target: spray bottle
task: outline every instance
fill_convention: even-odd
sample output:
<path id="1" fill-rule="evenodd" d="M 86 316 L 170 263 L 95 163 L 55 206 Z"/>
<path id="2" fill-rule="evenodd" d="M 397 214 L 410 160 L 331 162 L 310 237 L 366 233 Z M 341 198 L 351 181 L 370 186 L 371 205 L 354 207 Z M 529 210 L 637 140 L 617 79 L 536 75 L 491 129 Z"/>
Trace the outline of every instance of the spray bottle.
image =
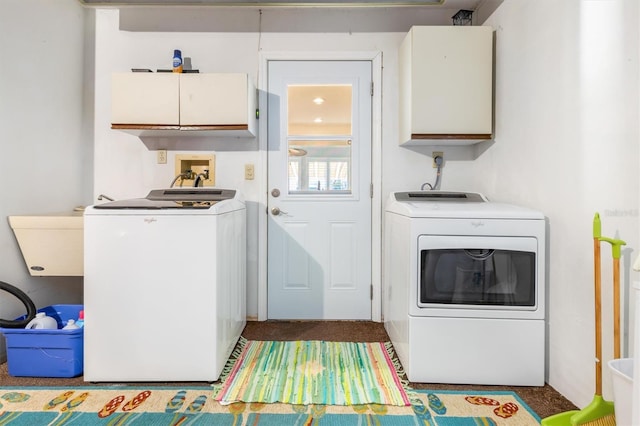
<path id="1" fill-rule="evenodd" d="M 176 49 L 175 51 L 174 49 L 173 62 L 173 72 L 176 73 L 182 73 L 183 69 L 183 63 L 182 58 L 181 51 Z"/>

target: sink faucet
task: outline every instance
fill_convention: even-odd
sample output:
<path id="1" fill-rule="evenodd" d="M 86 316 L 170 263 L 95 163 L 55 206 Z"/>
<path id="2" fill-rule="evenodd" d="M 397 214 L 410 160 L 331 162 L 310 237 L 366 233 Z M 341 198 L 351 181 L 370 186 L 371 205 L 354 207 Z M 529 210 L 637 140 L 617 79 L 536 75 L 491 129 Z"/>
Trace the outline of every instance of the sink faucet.
<path id="1" fill-rule="evenodd" d="M 98 200 L 102 201 L 101 200 L 105 199 L 109 201 L 114 201 L 114 199 L 106 195 L 102 194 L 101 194 L 97 197 L 97 201 Z"/>
<path id="2" fill-rule="evenodd" d="M 209 170 L 205 168 L 203 173 L 199 173 L 196 177 L 193 186 L 196 187 L 200 186 L 200 182 L 202 182 L 203 184 L 202 186 L 204 186 L 204 183 L 203 180 L 205 180 L 209 179 Z M 201 178 L 202 176 L 202 180 Z"/>

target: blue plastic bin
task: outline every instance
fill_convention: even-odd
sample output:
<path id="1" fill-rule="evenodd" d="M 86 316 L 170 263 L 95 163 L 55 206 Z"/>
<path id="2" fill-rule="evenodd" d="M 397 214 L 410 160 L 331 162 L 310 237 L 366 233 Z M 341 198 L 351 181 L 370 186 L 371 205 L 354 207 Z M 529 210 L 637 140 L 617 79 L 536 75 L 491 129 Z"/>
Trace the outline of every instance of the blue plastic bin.
<path id="1" fill-rule="evenodd" d="M 52 305 L 38 310 L 56 319 L 59 329 L 55 330 L 37 329 L 24 329 L 0 328 L 6 339 L 8 371 L 9 375 L 17 377 L 75 377 L 81 375 L 83 371 L 83 328 L 65 330 L 61 329 L 69 319 L 77 319 L 81 310 L 83 310 L 83 305 Z M 24 315 L 17 320 L 25 319 Z"/>

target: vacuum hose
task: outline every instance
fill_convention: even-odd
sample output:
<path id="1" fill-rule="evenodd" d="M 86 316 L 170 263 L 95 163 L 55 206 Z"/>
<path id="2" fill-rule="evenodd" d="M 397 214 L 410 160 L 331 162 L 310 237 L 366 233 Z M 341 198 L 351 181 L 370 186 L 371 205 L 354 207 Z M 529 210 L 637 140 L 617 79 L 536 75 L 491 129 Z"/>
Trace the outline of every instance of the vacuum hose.
<path id="1" fill-rule="evenodd" d="M 8 320 L 0 319 L 0 327 L 7 328 L 23 328 L 36 316 L 36 308 L 32 300 L 28 296 L 28 295 L 16 287 L 4 282 L 0 281 L 0 290 L 3 290 L 11 294 L 20 300 L 27 309 L 27 313 L 24 319 L 20 320 Z"/>

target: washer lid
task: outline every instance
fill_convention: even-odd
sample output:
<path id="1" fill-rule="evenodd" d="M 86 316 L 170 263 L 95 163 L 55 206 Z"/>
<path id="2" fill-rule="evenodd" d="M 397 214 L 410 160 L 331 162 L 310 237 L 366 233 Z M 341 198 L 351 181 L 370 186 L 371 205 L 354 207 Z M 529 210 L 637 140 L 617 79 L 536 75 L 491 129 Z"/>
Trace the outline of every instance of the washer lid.
<path id="1" fill-rule="evenodd" d="M 97 209 L 207 209 L 220 201 L 232 199 L 236 196 L 236 191 L 232 190 L 203 188 L 172 188 L 153 190 L 144 198 L 115 201 L 93 206 Z"/>

